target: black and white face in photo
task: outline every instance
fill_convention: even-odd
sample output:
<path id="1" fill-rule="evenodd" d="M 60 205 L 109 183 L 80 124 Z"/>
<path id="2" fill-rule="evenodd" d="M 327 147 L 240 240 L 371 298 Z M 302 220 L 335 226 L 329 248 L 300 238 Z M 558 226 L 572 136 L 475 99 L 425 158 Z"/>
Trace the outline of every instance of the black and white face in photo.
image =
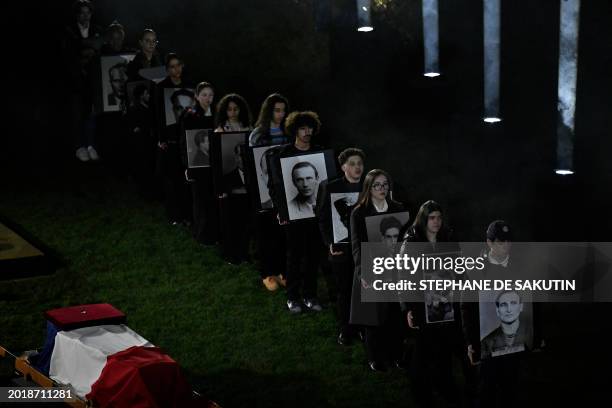
<path id="1" fill-rule="evenodd" d="M 520 297 L 516 292 L 509 292 L 501 295 L 496 305 L 497 311 L 497 316 L 499 317 L 500 321 L 506 324 L 510 324 L 517 320 L 519 316 L 522 311 L 523 307 Z"/>
<path id="2" fill-rule="evenodd" d="M 186 130 L 185 133 L 188 158 L 190 168 L 199 167 L 208 167 L 210 164 L 210 141 L 208 133 L 208 130 L 200 129 L 195 129 L 191 130 Z"/>
<path id="3" fill-rule="evenodd" d="M 101 94 L 103 102 L 102 107 L 104 112 L 109 112 L 118 111 L 125 107 L 128 93 L 127 84 L 128 79 L 127 72 L 128 63 L 134 58 L 134 54 L 126 54 L 122 55 L 104 56 L 100 57 L 101 90 Z"/>
<path id="4" fill-rule="evenodd" d="M 145 89 L 141 97 L 141 103 L 148 104 L 149 104 L 150 100 L 150 93 L 148 89 Z"/>
<path id="5" fill-rule="evenodd" d="M 109 72 L 110 81 L 112 92 L 115 97 L 121 100 L 125 98 L 126 87 L 127 79 L 127 65 L 121 65 L 113 67 Z"/>
<path id="6" fill-rule="evenodd" d="M 192 107 L 194 104 L 195 98 L 192 89 L 180 88 L 163 88 L 164 96 L 164 109 L 166 126 L 170 126 L 178 122 L 187 108 Z"/>
<path id="7" fill-rule="evenodd" d="M 383 234 L 382 241 L 384 242 L 388 249 L 393 250 L 398 242 L 400 229 L 397 227 L 390 227 L 384 231 L 384 236 Z"/>
<path id="8" fill-rule="evenodd" d="M 387 251 L 397 248 L 397 242 L 401 239 L 400 232 L 409 221 L 410 218 L 408 210 L 403 212 L 391 213 L 386 213 L 365 217 L 368 240 L 370 242 L 377 242 L 384 243 Z"/>
<path id="9" fill-rule="evenodd" d="M 299 194 L 303 197 L 311 198 L 314 195 L 318 186 L 318 177 L 317 172 L 314 166 L 309 163 L 305 166 L 303 166 L 295 167 L 292 173 L 292 178 L 293 182 L 297 189 Z"/>
<path id="10" fill-rule="evenodd" d="M 361 157 L 357 155 L 353 156 L 350 156 L 347 160 L 342 166 L 342 170 L 345 174 L 345 177 L 351 182 L 355 182 L 359 181 L 363 173 L 364 165 L 363 161 Z"/>
<path id="11" fill-rule="evenodd" d="M 180 94 L 172 100 L 174 117 L 176 122 L 178 122 L 184 113 L 189 107 L 193 106 L 194 101 L 193 96 Z"/>
<path id="12" fill-rule="evenodd" d="M 222 162 L 222 174 L 226 175 L 234 171 L 238 168 L 242 169 L 242 158 L 240 154 L 240 145 L 245 144 L 245 133 L 225 133 L 221 135 L 220 134 Z"/>
<path id="13" fill-rule="evenodd" d="M 281 158 L 281 168 L 287 203 L 289 219 L 292 220 L 314 217 L 314 207 L 320 181 L 327 180 L 327 172 L 324 153 L 310 154 L 285 158 Z"/>

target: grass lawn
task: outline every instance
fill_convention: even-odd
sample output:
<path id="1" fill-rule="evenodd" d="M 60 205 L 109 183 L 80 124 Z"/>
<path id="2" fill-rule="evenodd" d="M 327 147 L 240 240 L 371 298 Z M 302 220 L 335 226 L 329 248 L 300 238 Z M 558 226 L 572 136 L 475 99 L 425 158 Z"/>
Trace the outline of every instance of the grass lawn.
<path id="1" fill-rule="evenodd" d="M 45 323 L 41 313 L 48 309 L 84 303 L 109 302 L 127 314 L 129 326 L 176 359 L 186 372 L 194 387 L 226 407 L 286 406 L 290 403 L 299 406 L 406 406 L 409 397 L 407 377 L 399 370 L 377 376 L 366 370 L 363 346 L 341 347 L 335 343 L 336 328 L 332 302 L 322 313 L 291 316 L 286 310 L 286 297 L 282 290 L 272 293 L 265 290 L 253 265 L 234 266 L 224 263 L 215 248 L 198 246 L 185 228 L 171 226 L 166 223 L 162 205 L 139 198 L 131 184 L 109 176 L 101 165 L 73 167 L 23 187 L 12 186 L 1 195 L 0 212 L 24 228 L 62 256 L 67 264 L 53 275 L 0 283 L 0 344 L 11 350 L 18 351 L 43 346 Z M 325 280 L 321 278 L 319 291 L 325 301 Z"/>

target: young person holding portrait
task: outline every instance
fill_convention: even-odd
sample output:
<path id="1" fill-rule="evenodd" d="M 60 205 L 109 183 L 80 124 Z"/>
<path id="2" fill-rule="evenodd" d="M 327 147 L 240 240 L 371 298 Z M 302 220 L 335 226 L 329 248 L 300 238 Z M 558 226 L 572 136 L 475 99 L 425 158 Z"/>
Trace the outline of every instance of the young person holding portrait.
<path id="1" fill-rule="evenodd" d="M 350 226 L 351 247 L 354 265 L 350 314 L 350 324 L 364 326 L 365 336 L 365 344 L 369 367 L 373 371 L 386 371 L 389 363 L 393 364 L 400 368 L 404 368 L 402 341 L 403 341 L 403 324 L 400 308 L 398 302 L 361 302 L 361 290 L 370 288 L 373 283 L 367 281 L 361 272 L 361 243 L 368 241 L 365 217 L 405 211 L 404 205 L 391 199 L 392 180 L 386 171 L 378 169 L 374 169 L 367 173 L 356 205 L 351 213 Z"/>

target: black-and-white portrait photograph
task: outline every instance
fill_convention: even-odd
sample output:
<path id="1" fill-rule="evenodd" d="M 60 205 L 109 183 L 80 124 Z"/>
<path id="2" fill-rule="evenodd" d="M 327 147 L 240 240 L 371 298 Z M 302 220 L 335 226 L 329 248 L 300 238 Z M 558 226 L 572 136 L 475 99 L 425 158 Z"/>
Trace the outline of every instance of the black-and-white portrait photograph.
<path id="1" fill-rule="evenodd" d="M 133 59 L 135 54 L 123 54 L 125 55 L 102 56 L 100 60 L 101 73 L 102 103 L 102 108 L 103 112 L 109 112 L 124 111 L 127 107 L 127 82 L 128 78 L 127 71 L 127 65 Z"/>
<path id="2" fill-rule="evenodd" d="M 268 156 L 272 153 L 272 149 L 279 145 L 270 145 L 266 146 L 252 147 L 253 161 L 257 178 L 257 184 L 259 195 L 259 200 L 262 209 L 268 209 L 273 208 L 273 203 L 269 193 L 268 183 L 269 179 L 268 164 Z"/>
<path id="3" fill-rule="evenodd" d="M 334 243 L 344 242 L 348 241 L 349 233 L 350 213 L 352 208 L 357 202 L 359 194 L 358 192 L 347 192 L 343 193 L 330 193 L 331 203 L 331 213 L 334 239 Z"/>
<path id="4" fill-rule="evenodd" d="M 424 293 L 425 303 L 425 310 L 426 324 L 436 323 L 449 322 L 455 320 L 453 305 L 453 291 L 437 290 L 432 291 L 427 291 Z M 443 277 L 434 275 L 427 279 L 440 279 Z"/>
<path id="5" fill-rule="evenodd" d="M 164 103 L 166 126 L 169 126 L 178 123 L 184 112 L 189 108 L 195 106 L 195 97 L 193 89 L 181 88 L 164 88 Z"/>
<path id="6" fill-rule="evenodd" d="M 481 358 L 490 358 L 520 352 L 530 349 L 533 343 L 533 309 L 529 299 L 524 299 L 525 294 L 514 291 L 484 291 L 479 293 L 480 334 L 481 342 Z"/>
<path id="7" fill-rule="evenodd" d="M 381 242 L 385 244 L 388 254 L 391 255 L 396 253 L 398 249 L 398 242 L 400 239 L 400 232 L 409 220 L 409 211 L 404 212 L 390 213 L 372 216 L 365 218 L 368 240 L 368 242 Z"/>
<path id="8" fill-rule="evenodd" d="M 221 155 L 222 183 L 222 187 L 223 191 L 230 192 L 234 194 L 246 194 L 246 186 L 244 162 L 241 149 L 246 145 L 248 133 L 242 132 L 234 133 L 217 133 L 220 139 Z"/>
<path id="9" fill-rule="evenodd" d="M 326 166 L 325 156 L 323 152 L 310 154 L 291 157 L 281 158 L 281 167 L 289 220 L 296 220 L 310 218 L 315 216 L 314 208 L 316 204 L 316 198 L 320 182 L 327 180 L 328 176 Z"/>
<path id="10" fill-rule="evenodd" d="M 139 105 L 143 100 L 148 106 L 151 102 L 151 81 L 132 81 L 127 83 L 127 94 L 128 108 L 132 108 Z"/>
<path id="11" fill-rule="evenodd" d="M 212 133 L 212 129 L 192 129 L 188 130 L 185 130 L 185 143 L 187 150 L 188 166 L 189 168 L 210 167 L 210 133 Z"/>

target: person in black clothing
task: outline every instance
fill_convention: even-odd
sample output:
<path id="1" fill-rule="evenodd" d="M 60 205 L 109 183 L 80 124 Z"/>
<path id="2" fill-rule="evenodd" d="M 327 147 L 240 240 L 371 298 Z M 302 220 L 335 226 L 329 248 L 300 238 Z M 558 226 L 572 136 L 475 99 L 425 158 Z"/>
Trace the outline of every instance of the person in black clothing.
<path id="1" fill-rule="evenodd" d="M 153 130 L 155 122 L 154 112 L 151 103 L 152 98 L 149 89 L 144 83 L 135 87 L 133 91 L 133 103 L 128 109 L 127 119 L 129 135 L 129 148 L 132 166 L 132 172 L 141 194 L 148 198 L 152 198 L 155 193 L 154 186 L 155 156 L 157 145 Z"/>
<path id="2" fill-rule="evenodd" d="M 282 213 L 278 213 L 278 220 L 286 232 L 287 258 L 287 274 L 286 278 L 287 292 L 287 307 L 291 313 L 302 313 L 302 305 L 314 312 L 323 310 L 317 298 L 317 274 L 321 244 L 317 221 L 315 217 L 298 220 L 291 222 Z M 282 190 L 272 181 L 277 180 L 282 180 L 281 173 L 280 159 L 284 157 L 313 152 L 322 148 L 312 143 L 312 138 L 318 134 L 321 124 L 318 115 L 314 112 L 306 111 L 304 112 L 293 112 L 287 117 L 286 128 L 289 136 L 293 139 L 294 143 L 281 146 L 269 160 L 268 165 L 270 172 L 270 192 L 275 208 L 282 208 L 285 204 L 285 197 L 281 195 Z M 303 296 L 303 305 L 301 301 L 300 291 Z"/>
<path id="3" fill-rule="evenodd" d="M 444 312 L 444 321 L 435 321 L 435 316 L 426 317 L 427 309 L 424 303 L 406 303 L 401 303 L 403 313 L 410 329 L 416 331 L 416 340 L 410 372 L 417 402 L 420 406 L 431 406 L 433 389 L 434 384 L 438 386 L 443 397 L 450 406 L 457 401 L 456 389 L 452 376 L 452 355 L 460 337 L 459 326 L 459 310 L 454 304 L 452 309 Z M 442 206 L 430 199 L 421 206 L 413 223 L 404 236 L 401 253 L 413 256 L 441 253 L 447 254 L 458 253 L 459 249 L 458 243 L 452 242 L 452 230 L 444 224 Z"/>
<path id="4" fill-rule="evenodd" d="M 66 55 L 77 55 L 78 51 L 84 46 L 90 47 L 98 52 L 101 48 L 103 43 L 102 31 L 100 27 L 92 23 L 92 19 L 94 8 L 92 3 L 88 0 L 78 0 L 72 5 L 73 14 L 75 20 L 66 28 L 65 33 L 64 42 L 62 46 Z"/>
<path id="5" fill-rule="evenodd" d="M 354 265 L 350 314 L 350 324 L 364 326 L 365 330 L 365 344 L 369 368 L 373 371 L 387 371 L 387 363 L 392 363 L 400 368 L 404 368 L 402 344 L 402 318 L 398 302 L 362 302 L 361 291 L 371 289 L 372 282 L 368 282 L 361 272 L 361 243 L 368 241 L 365 217 L 377 215 L 405 211 L 403 204 L 393 200 L 389 194 L 392 187 L 392 180 L 386 171 L 378 169 L 373 169 L 366 176 L 357 203 L 351 214 L 350 225 L 351 248 Z"/>
<path id="6" fill-rule="evenodd" d="M 285 248 L 285 236 L 280 227 L 270 198 L 267 203 L 262 203 L 262 210 L 256 212 L 254 218 L 257 249 L 259 260 L 259 272 L 264 285 L 270 292 L 278 289 L 279 285 L 283 286 L 287 283 L 284 278 L 286 265 Z M 249 146 L 281 145 L 288 143 L 289 139 L 286 134 L 285 123 L 286 114 L 290 110 L 288 100 L 282 95 L 276 93 L 268 96 L 262 104 L 254 129 L 249 137 Z M 262 171 L 267 177 L 267 158 L 275 152 L 271 148 L 261 156 L 260 165 Z"/>
<path id="7" fill-rule="evenodd" d="M 351 253 L 349 227 L 351 211 L 357 197 L 363 186 L 362 178 L 364 167 L 365 154 L 361 149 L 353 148 L 348 148 L 339 153 L 338 160 L 344 175 L 331 181 L 323 181 L 319 186 L 319 191 L 317 195 L 317 215 L 319 222 L 319 227 L 337 285 L 337 318 L 339 329 L 337 340 L 340 345 L 349 345 L 357 332 L 355 327 L 349 324 L 350 306 L 354 267 Z M 340 231 L 334 232 L 331 203 L 331 197 L 332 193 L 347 193 L 346 197 L 336 200 L 333 204 L 346 231 L 346 236 L 338 237 Z"/>
<path id="8" fill-rule="evenodd" d="M 104 43 L 101 49 L 101 55 L 116 55 L 126 53 L 130 53 L 134 51 L 125 46 L 125 31 L 123 26 L 116 21 L 115 21 L 106 28 L 104 35 Z"/>
<path id="9" fill-rule="evenodd" d="M 139 40 L 140 48 L 133 59 L 128 65 L 128 77 L 130 81 L 133 81 L 143 79 L 139 73 L 140 69 L 162 66 L 163 64 L 160 56 L 156 49 L 158 43 L 156 34 L 154 30 L 148 28 L 143 31 Z"/>
<path id="10" fill-rule="evenodd" d="M 164 104 L 164 88 L 182 88 L 187 87 L 182 77 L 183 69 L 183 63 L 177 54 L 171 53 L 166 58 L 166 67 L 168 75 L 157 87 L 157 96 L 158 138 L 159 153 L 158 158 L 158 171 L 161 175 L 165 198 L 165 207 L 168 220 L 172 225 L 185 224 L 190 224 L 191 216 L 189 205 L 191 200 L 184 174 L 185 167 L 181 159 L 187 152 L 181 152 L 179 145 L 180 122 L 181 116 L 178 123 L 166 126 Z"/>
<path id="11" fill-rule="evenodd" d="M 247 193 L 245 181 L 245 175 L 241 151 L 243 145 L 237 144 L 234 148 L 234 158 L 237 166 L 231 171 L 223 176 L 223 193 L 221 199 L 221 222 L 222 228 L 221 251 L 225 259 L 231 263 L 238 264 L 249 260 L 248 247 L 249 249 L 250 227 L 250 204 Z"/>
<path id="12" fill-rule="evenodd" d="M 518 353 L 508 354 L 492 358 L 487 351 L 483 352 L 482 347 L 486 339 L 481 342 L 480 329 L 479 302 L 474 298 L 470 299 L 466 296 L 461 303 L 461 317 L 464 341 L 468 360 L 471 364 L 471 374 L 467 379 L 472 404 L 479 407 L 516 406 L 518 396 L 515 391 L 521 388 L 519 372 L 524 361 L 524 353 Z M 506 275 L 511 278 L 513 270 L 521 268 L 519 260 L 511 257 L 512 242 L 514 238 L 513 228 L 504 220 L 495 220 L 489 224 L 486 233 L 486 246 L 482 256 L 486 259 L 485 268 L 481 273 L 484 279 L 501 278 Z M 541 311 L 537 303 L 532 305 L 533 309 L 533 340 L 534 350 L 538 351 L 545 345 L 539 325 Z M 505 396 L 498 402 L 496 397 L 499 393 Z"/>
<path id="13" fill-rule="evenodd" d="M 183 116 L 181 123 L 181 149 L 186 178 L 191 186 L 192 199 L 193 235 L 196 241 L 204 245 L 214 245 L 218 240 L 219 228 L 218 201 L 214 194 L 213 175 L 210 167 L 189 168 L 186 153 L 185 131 L 189 129 L 203 129 L 210 133 L 214 128 L 214 118 L 212 110 L 214 95 L 214 86 L 208 82 L 204 81 L 197 85 L 195 94 L 196 100 L 195 106 L 187 110 Z M 207 138 L 209 146 L 211 141 Z"/>

